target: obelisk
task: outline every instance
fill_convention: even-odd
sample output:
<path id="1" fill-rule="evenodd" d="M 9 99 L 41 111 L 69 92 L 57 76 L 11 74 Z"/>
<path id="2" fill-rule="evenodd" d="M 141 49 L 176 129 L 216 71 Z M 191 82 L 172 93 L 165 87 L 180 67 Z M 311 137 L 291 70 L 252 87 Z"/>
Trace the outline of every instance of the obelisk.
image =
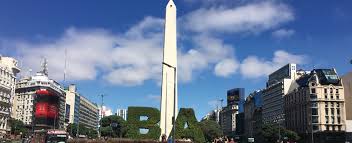
<path id="1" fill-rule="evenodd" d="M 161 104 L 161 116 L 160 121 L 161 135 L 166 135 L 166 138 L 168 138 L 173 127 L 173 119 L 177 117 L 178 110 L 177 105 L 177 39 L 176 32 L 177 34 L 176 27 L 176 7 L 173 0 L 169 0 L 169 1 L 166 7 L 165 25 L 164 38 L 163 60 L 162 67 L 162 84 L 161 89 L 162 87 Z"/>

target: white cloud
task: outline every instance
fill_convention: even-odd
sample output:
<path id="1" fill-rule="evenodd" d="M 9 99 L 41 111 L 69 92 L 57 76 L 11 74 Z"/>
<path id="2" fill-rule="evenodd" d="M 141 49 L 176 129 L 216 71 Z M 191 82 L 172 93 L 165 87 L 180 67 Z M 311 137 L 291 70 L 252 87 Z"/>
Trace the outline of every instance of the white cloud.
<path id="1" fill-rule="evenodd" d="M 180 70 L 179 78 L 183 81 L 188 81 L 192 80 L 192 74 L 197 71 L 201 71 L 206 69 L 210 67 L 211 65 L 215 65 L 222 61 L 226 59 L 233 59 L 234 54 L 233 49 L 234 49 L 231 45 L 225 44 L 222 40 L 206 35 L 196 35 L 198 36 L 194 36 L 192 40 L 194 47 L 186 52 L 185 54 L 181 54 L 179 57 L 180 63 L 179 62 L 180 68 L 179 72 Z"/>
<path id="2" fill-rule="evenodd" d="M 107 30 L 103 29 L 81 29 L 71 28 L 67 29 L 61 37 L 44 41 L 37 42 L 19 41 L 14 40 L 5 44 L 1 47 L 15 47 L 19 60 L 23 62 L 24 70 L 30 68 L 34 71 L 39 71 L 40 67 L 40 62 L 43 57 L 47 58 L 49 62 L 49 74 L 51 78 L 58 80 L 63 80 L 65 48 L 68 51 L 67 80 L 91 80 L 102 79 L 112 84 L 118 85 L 129 86 L 142 85 L 145 81 L 150 80 L 160 83 L 161 77 L 161 68 L 164 19 L 151 17 L 147 17 L 123 33 L 111 33 Z M 258 3 L 252 3 L 231 8 L 217 7 L 198 9 L 180 18 L 179 30 L 180 29 L 187 33 L 192 33 L 187 36 L 181 36 L 180 38 L 186 37 L 188 44 L 180 43 L 179 46 L 191 47 L 183 51 L 178 50 L 178 74 L 180 82 L 188 82 L 195 78 L 197 74 L 209 70 L 213 71 L 216 76 L 228 77 L 236 73 L 239 68 L 242 74 L 249 77 L 261 77 L 251 73 L 252 67 L 244 66 L 244 63 L 257 64 L 263 67 L 269 66 L 265 73 L 271 71 L 273 64 L 287 56 L 284 52 L 278 52 L 275 56 L 274 61 L 262 62 L 256 57 L 250 57 L 246 59 L 240 64 L 234 54 L 234 46 L 225 43 L 222 39 L 217 37 L 217 34 L 225 32 L 256 32 L 270 29 L 281 24 L 294 19 L 293 13 L 287 5 L 270 2 L 262 2 Z"/>
<path id="3" fill-rule="evenodd" d="M 129 86 L 142 84 L 145 80 L 158 80 L 161 71 L 162 47 L 162 29 L 163 21 L 157 18 L 147 17 L 138 24 L 134 26 L 125 33 L 118 35 L 111 34 L 106 30 L 86 30 L 71 28 L 67 30 L 60 38 L 47 42 L 42 42 L 34 43 L 19 41 L 15 41 L 13 46 L 17 49 L 20 61 L 23 61 L 23 66 L 31 68 L 35 71 L 39 71 L 40 67 L 40 62 L 43 57 L 47 57 L 49 64 L 49 73 L 50 77 L 59 80 L 63 80 L 64 62 L 64 52 L 66 48 L 68 55 L 67 76 L 68 80 L 94 80 L 101 75 L 103 79 L 113 84 Z"/>
<path id="4" fill-rule="evenodd" d="M 51 78 L 58 80 L 63 79 L 65 49 L 67 49 L 67 80 L 94 80 L 100 77 L 112 84 L 118 85 L 129 86 L 141 85 L 148 80 L 153 80 L 160 83 L 161 73 L 163 26 L 163 20 L 151 17 L 146 17 L 145 19 L 122 34 L 112 34 L 107 31 L 102 29 L 94 30 L 85 30 L 73 28 L 69 28 L 60 38 L 49 41 L 34 43 L 23 41 L 14 41 L 12 46 L 16 48 L 18 57 L 23 63 L 24 67 L 31 68 L 35 71 L 40 71 L 40 62 L 44 56 L 47 58 L 49 63 L 49 74 Z M 192 37 L 191 43 L 192 47 L 185 52 L 178 50 L 179 66 L 178 73 L 180 82 L 188 82 L 194 79 L 194 72 L 199 72 L 212 68 L 220 62 L 224 62 L 224 59 L 233 59 L 233 47 L 224 43 L 222 40 L 212 37 L 204 35 L 197 35 Z M 230 74 L 234 72 L 228 69 L 225 74 Z M 231 70 L 237 70 L 232 68 Z"/>
<path id="5" fill-rule="evenodd" d="M 272 35 L 275 39 L 276 38 L 280 39 L 289 37 L 295 34 L 295 31 L 291 29 L 281 29 L 274 31 L 272 34 Z"/>
<path id="6" fill-rule="evenodd" d="M 225 59 L 216 64 L 215 69 L 214 71 L 215 75 L 225 77 L 227 77 L 235 73 L 237 70 L 239 66 L 239 64 L 236 60 L 232 59 Z"/>
<path id="7" fill-rule="evenodd" d="M 252 3 L 248 4 L 231 8 L 227 8 L 222 6 L 217 7 L 205 8 L 201 8 L 192 12 L 185 17 L 184 22 L 187 26 L 186 28 L 192 31 L 199 32 L 214 32 L 254 32 L 254 33 L 269 29 L 277 26 L 283 23 L 294 20 L 294 16 L 292 11 L 287 5 L 283 4 L 276 3 L 269 1 L 264 1 L 266 2 Z"/>
<path id="8" fill-rule="evenodd" d="M 250 56 L 243 60 L 240 66 L 240 71 L 243 76 L 247 78 L 257 78 L 269 75 L 269 74 L 278 69 L 282 66 L 289 63 L 303 64 L 306 63 L 307 57 L 303 55 L 299 55 L 291 54 L 285 51 L 279 50 L 274 53 L 274 56 L 272 60 L 268 61 L 264 59 L 261 59 L 255 56 Z"/>

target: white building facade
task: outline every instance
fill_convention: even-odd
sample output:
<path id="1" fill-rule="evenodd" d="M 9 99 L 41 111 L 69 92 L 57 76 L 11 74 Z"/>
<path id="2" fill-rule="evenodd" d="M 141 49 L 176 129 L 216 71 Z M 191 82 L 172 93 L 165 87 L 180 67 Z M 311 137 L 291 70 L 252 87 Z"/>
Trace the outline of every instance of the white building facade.
<path id="1" fill-rule="evenodd" d="M 65 93 L 63 89 L 60 84 L 55 81 L 51 79 L 43 72 L 39 72 L 35 75 L 30 77 L 25 77 L 19 80 L 16 85 L 16 90 L 12 107 L 13 107 L 12 113 L 12 117 L 16 119 L 21 120 L 24 124 L 28 126 L 32 126 L 36 127 L 37 125 L 34 121 L 35 121 L 35 116 L 34 118 L 36 101 L 41 99 L 37 98 L 36 92 L 39 90 L 47 90 L 59 97 L 59 100 L 57 104 L 58 106 L 58 118 L 55 124 L 56 128 L 64 128 L 65 105 Z M 39 125 L 38 126 L 38 129 L 45 128 L 53 128 L 49 126 L 45 126 Z"/>
<path id="2" fill-rule="evenodd" d="M 80 96 L 79 119 L 79 123 L 80 125 L 84 125 L 89 128 L 96 129 L 98 129 L 99 115 L 99 109 L 97 104 L 92 102 L 86 98 L 82 96 Z"/>
<path id="3" fill-rule="evenodd" d="M 78 93 L 77 90 L 76 85 L 72 84 L 68 86 L 69 87 L 65 90 L 66 94 L 66 122 L 69 124 L 78 124 L 83 125 L 89 128 L 96 129 L 98 128 L 99 110 L 97 104 L 92 102 L 83 96 Z"/>
<path id="4" fill-rule="evenodd" d="M 0 134 L 3 134 L 10 130 L 9 126 L 8 125 L 8 120 L 10 116 L 11 112 L 12 101 L 15 93 L 16 76 L 20 71 L 20 70 L 17 64 L 18 62 L 14 58 L 8 57 L 4 57 L 0 56 Z"/>
<path id="5" fill-rule="evenodd" d="M 117 109 L 116 115 L 122 117 L 126 122 L 127 118 L 127 109 Z"/>
<path id="6" fill-rule="evenodd" d="M 66 112 L 65 116 L 67 123 L 71 124 L 76 123 L 76 125 L 79 121 L 79 114 L 80 100 L 80 96 L 77 92 L 76 90 L 76 86 L 72 84 L 70 85 L 69 85 L 68 89 L 65 90 L 66 96 Z"/>

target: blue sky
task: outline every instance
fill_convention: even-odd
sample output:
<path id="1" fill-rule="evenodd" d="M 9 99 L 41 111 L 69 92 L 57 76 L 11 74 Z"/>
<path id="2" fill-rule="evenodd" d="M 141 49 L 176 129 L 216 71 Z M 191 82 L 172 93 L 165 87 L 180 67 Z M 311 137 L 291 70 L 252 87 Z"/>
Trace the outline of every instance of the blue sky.
<path id="1" fill-rule="evenodd" d="M 336 2 L 325 0 L 300 1 L 288 0 L 281 1 L 241 0 L 176 0 L 178 14 L 179 106 L 195 108 L 198 119 L 215 107 L 216 99 L 225 98 L 227 90 L 236 87 L 245 87 L 247 94 L 257 89 L 264 88 L 267 75 L 279 67 L 289 62 L 297 63 L 300 68 L 307 70 L 315 68 L 330 68 L 335 67 L 341 76 L 352 70 L 349 61 L 352 57 L 352 16 L 351 1 L 343 0 Z M 63 83 L 64 51 L 68 50 L 67 80 L 64 84 L 76 83 L 80 93 L 90 99 L 100 104 L 99 94 L 106 94 L 105 104 L 114 110 L 131 106 L 150 106 L 159 108 L 162 48 L 163 28 L 166 0 L 132 1 L 123 0 L 115 1 L 111 0 L 103 1 L 86 0 L 68 1 L 46 1 L 42 0 L 26 1 L 9 0 L 0 2 L 0 53 L 4 56 L 15 56 L 21 64 L 22 70 L 21 76 L 29 74 L 29 68 L 38 71 L 40 67 L 40 61 L 45 56 L 49 62 L 49 76 Z"/>

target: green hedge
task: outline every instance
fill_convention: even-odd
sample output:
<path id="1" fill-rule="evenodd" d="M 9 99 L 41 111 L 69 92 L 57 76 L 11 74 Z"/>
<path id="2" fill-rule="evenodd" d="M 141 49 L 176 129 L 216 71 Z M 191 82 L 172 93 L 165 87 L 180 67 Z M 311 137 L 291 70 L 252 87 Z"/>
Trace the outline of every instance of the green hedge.
<path id="1" fill-rule="evenodd" d="M 193 142 L 200 143 L 204 143 L 205 141 L 204 135 L 195 116 L 194 111 L 192 108 L 181 108 L 178 114 L 176 121 L 176 139 L 179 139 L 186 138 L 192 139 Z M 185 126 L 187 122 L 188 127 L 186 129 Z M 173 134 L 173 130 L 170 135 L 171 137 Z"/>
<path id="2" fill-rule="evenodd" d="M 158 109 L 149 107 L 130 107 L 128 108 L 127 125 L 127 132 L 126 136 L 129 138 L 134 139 L 149 139 L 158 140 L 160 136 L 161 132 L 161 130 L 158 124 L 160 120 L 160 113 Z M 141 134 L 139 130 L 141 128 L 149 129 L 149 132 L 146 134 Z M 139 121 L 141 116 L 145 116 L 149 118 L 148 119 L 143 121 Z"/>

